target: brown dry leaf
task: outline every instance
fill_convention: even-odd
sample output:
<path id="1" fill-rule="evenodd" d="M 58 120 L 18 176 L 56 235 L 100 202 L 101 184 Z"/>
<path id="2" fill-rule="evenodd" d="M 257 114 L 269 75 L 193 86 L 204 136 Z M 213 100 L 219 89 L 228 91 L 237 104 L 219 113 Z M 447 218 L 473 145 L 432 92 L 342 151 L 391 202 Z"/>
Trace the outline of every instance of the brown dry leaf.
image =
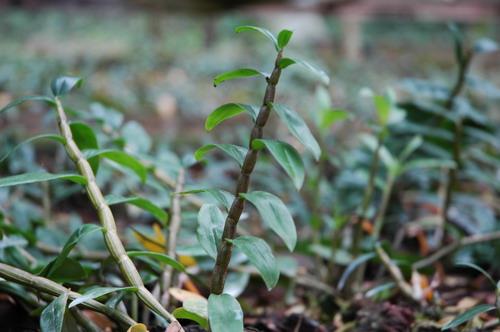
<path id="1" fill-rule="evenodd" d="M 206 300 L 204 297 L 199 294 L 185 290 L 178 288 L 170 288 L 169 291 L 170 295 L 177 300 L 181 302 L 183 302 L 187 299 L 193 298 L 196 299 L 202 299 Z"/>
<path id="2" fill-rule="evenodd" d="M 111 330 L 115 325 L 108 317 L 104 315 L 91 310 L 85 309 L 82 310 L 83 315 L 87 317 L 90 320 L 96 325 L 103 330 L 105 330 L 109 328 Z"/>
<path id="3" fill-rule="evenodd" d="M 147 332 L 150 330 L 148 330 L 146 325 L 141 323 L 138 323 L 131 326 L 130 327 L 127 331 L 128 332 Z"/>

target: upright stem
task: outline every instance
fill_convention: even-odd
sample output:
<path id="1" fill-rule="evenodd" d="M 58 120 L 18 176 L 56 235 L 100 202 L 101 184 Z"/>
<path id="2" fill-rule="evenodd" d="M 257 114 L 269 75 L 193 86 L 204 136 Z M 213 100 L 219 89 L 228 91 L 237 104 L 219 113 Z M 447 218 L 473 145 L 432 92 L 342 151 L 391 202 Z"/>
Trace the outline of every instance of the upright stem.
<path id="1" fill-rule="evenodd" d="M 168 235 L 168 247 L 167 254 L 171 257 L 176 258 L 177 237 L 181 223 L 181 213 L 180 194 L 183 190 L 184 182 L 184 169 L 180 168 L 177 178 L 175 189 L 171 200 L 172 212 L 172 217 L 170 220 Z M 161 304 L 167 308 L 169 303 L 169 291 L 172 281 L 173 269 L 171 265 L 167 265 L 163 273 L 162 280 L 162 293 Z"/>
<path id="2" fill-rule="evenodd" d="M 374 226 L 373 237 L 376 241 L 379 239 L 388 205 L 392 192 L 394 185 L 395 179 L 395 175 L 389 174 L 385 188 L 383 194 L 381 203 L 376 220 L 375 219 Z"/>
<path id="3" fill-rule="evenodd" d="M 248 189 L 251 175 L 257 161 L 258 151 L 252 147 L 253 140 L 263 138 L 263 129 L 268 120 L 272 108 L 271 103 L 274 102 L 276 88 L 281 74 L 281 69 L 278 64 L 282 57 L 282 51 L 280 51 L 276 58 L 274 68 L 270 76 L 267 80 L 267 86 L 260 111 L 250 136 L 248 151 L 241 169 L 236 187 L 234 199 L 226 219 L 220 246 L 217 257 L 211 282 L 211 294 L 220 294 L 223 292 L 227 271 L 231 256 L 232 250 L 232 244 L 225 239 L 234 239 L 236 233 L 237 225 L 243 211 L 245 205 L 245 201 L 239 194 L 246 193 Z"/>
<path id="4" fill-rule="evenodd" d="M 457 180 L 458 172 L 461 162 L 461 141 L 463 126 L 462 120 L 458 116 L 457 121 L 454 125 L 453 157 L 456 167 L 448 170 L 447 175 L 447 180 L 444 199 L 443 200 L 443 205 L 441 211 L 442 215 L 441 216 L 442 223 L 441 227 L 438 231 L 437 242 L 440 243 L 446 234 L 446 226 L 449 222 L 449 215 L 448 213 L 452 202 L 455 184 Z M 468 52 L 465 56 L 463 61 L 459 65 L 459 69 L 457 79 L 444 105 L 449 112 L 452 112 L 457 97 L 460 93 L 462 91 L 466 76 L 472 57 L 472 52 Z"/>
<path id="5" fill-rule="evenodd" d="M 56 108 L 58 117 L 58 123 L 60 131 L 65 140 L 65 148 L 71 160 L 73 161 L 81 175 L 86 178 L 86 190 L 89 198 L 96 211 L 102 226 L 103 234 L 108 251 L 120 269 L 125 280 L 130 286 L 137 287 L 137 295 L 149 308 L 168 321 L 173 322 L 177 322 L 176 318 L 165 309 L 155 298 L 144 285 L 144 284 L 137 269 L 127 254 L 123 245 L 118 235 L 116 224 L 110 208 L 106 202 L 102 193 L 96 182 L 95 175 L 89 163 L 83 155 L 73 138 L 71 130 L 63 107 L 58 97 L 55 97 Z"/>

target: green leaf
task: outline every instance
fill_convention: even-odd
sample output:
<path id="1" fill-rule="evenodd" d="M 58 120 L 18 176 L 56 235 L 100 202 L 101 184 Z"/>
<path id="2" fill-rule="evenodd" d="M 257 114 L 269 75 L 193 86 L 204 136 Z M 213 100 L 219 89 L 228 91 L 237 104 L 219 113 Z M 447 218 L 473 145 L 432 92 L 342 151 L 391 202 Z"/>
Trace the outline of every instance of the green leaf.
<path id="1" fill-rule="evenodd" d="M 226 294 L 217 295 L 211 294 L 208 300 L 208 313 L 210 328 L 212 332 L 243 332 L 243 313 L 240 305 L 236 299 L 230 295 Z"/>
<path id="2" fill-rule="evenodd" d="M 473 263 L 465 262 L 459 262 L 461 263 L 457 263 L 456 266 L 465 267 L 471 268 L 479 272 L 485 276 L 493 286 L 494 287 L 496 288 L 497 286 L 496 282 L 494 280 L 491 275 L 482 268 L 479 266 Z"/>
<path id="3" fill-rule="evenodd" d="M 381 95 L 375 95 L 373 98 L 374 103 L 377 115 L 378 124 L 383 127 L 384 127 L 388 124 L 392 107 L 392 104 L 389 98 L 386 97 Z"/>
<path id="4" fill-rule="evenodd" d="M 279 60 L 278 66 L 282 69 L 284 69 L 290 66 L 291 65 L 296 64 L 296 61 L 290 58 L 283 58 Z"/>
<path id="5" fill-rule="evenodd" d="M 495 52 L 499 50 L 498 44 L 494 41 L 488 38 L 481 38 L 474 43 L 474 52 L 479 54 Z"/>
<path id="6" fill-rule="evenodd" d="M 64 77 L 59 77 L 55 79 L 51 82 L 51 89 L 52 93 L 55 97 L 64 95 L 71 91 L 72 89 L 76 87 L 80 87 L 83 81 L 82 79 L 77 77 L 63 76 Z"/>
<path id="7" fill-rule="evenodd" d="M 17 99 L 11 102 L 5 106 L 1 109 L 0 108 L 0 113 L 2 113 L 10 109 L 27 101 L 43 101 L 48 103 L 52 105 L 54 105 L 54 101 L 52 98 L 45 96 L 25 96 Z"/>
<path id="8" fill-rule="evenodd" d="M 259 272 L 269 290 L 276 286 L 280 273 L 274 256 L 271 249 L 265 241 L 259 238 L 251 236 L 240 236 L 231 241 L 234 245 L 246 255 L 250 261 L 252 265 L 254 265 Z"/>
<path id="9" fill-rule="evenodd" d="M 452 320 L 444 325 L 441 330 L 446 330 L 457 327 L 461 324 L 470 320 L 477 315 L 496 309 L 497 308 L 493 305 L 487 304 L 480 304 L 469 309 Z"/>
<path id="10" fill-rule="evenodd" d="M 224 190 L 216 189 L 196 189 L 192 190 L 186 191 L 180 193 L 180 194 L 184 195 L 200 193 L 206 193 L 212 196 L 214 199 L 228 210 L 229 210 L 231 206 L 234 199 L 234 195 Z"/>
<path id="11" fill-rule="evenodd" d="M 254 26 L 247 25 L 245 26 L 239 26 L 234 30 L 238 33 L 245 31 L 255 31 L 260 33 L 270 40 L 272 42 L 275 47 L 276 51 L 279 51 L 280 47 L 279 48 L 278 42 L 276 38 L 269 30 Z"/>
<path id="12" fill-rule="evenodd" d="M 423 140 L 421 136 L 414 136 L 411 141 L 407 144 L 401 153 L 399 157 L 400 162 L 404 162 L 407 159 L 423 144 Z"/>
<path id="13" fill-rule="evenodd" d="M 172 313 L 175 318 L 180 319 L 185 319 L 190 320 L 195 322 L 203 328 L 206 329 L 208 328 L 208 322 L 207 318 L 204 318 L 195 313 L 189 311 L 184 308 L 176 308 Z"/>
<path id="14" fill-rule="evenodd" d="M 369 260 L 375 257 L 377 255 L 374 253 L 369 253 L 361 255 L 351 262 L 343 273 L 337 287 L 340 291 L 343 289 L 350 275 L 360 266 Z"/>
<path id="15" fill-rule="evenodd" d="M 74 231 L 66 242 L 62 249 L 60 254 L 50 263 L 42 270 L 41 275 L 44 276 L 50 277 L 52 273 L 59 269 L 72 250 L 78 243 L 81 239 L 87 235 L 96 231 L 99 231 L 103 228 L 94 224 L 84 224 Z"/>
<path id="16" fill-rule="evenodd" d="M 316 160 L 318 160 L 321 154 L 321 150 L 319 145 L 304 120 L 295 112 L 284 105 L 275 103 L 271 105 L 280 118 L 287 126 L 291 133 L 308 149 L 312 152 Z"/>
<path id="17" fill-rule="evenodd" d="M 456 24 L 448 24 L 448 28 L 452 34 L 454 41 L 455 56 L 457 60 L 458 63 L 462 63 L 464 59 L 463 52 L 463 35 L 462 33 Z"/>
<path id="18" fill-rule="evenodd" d="M 105 197 L 105 198 L 108 205 L 113 205 L 126 203 L 131 204 L 151 213 L 156 219 L 163 223 L 166 223 L 168 215 L 166 211 L 155 204 L 149 200 L 141 197 L 136 196 L 132 197 L 124 197 L 116 195 L 109 195 Z"/>
<path id="19" fill-rule="evenodd" d="M 350 114 L 348 111 L 337 109 L 327 109 L 329 110 L 324 110 L 322 113 L 321 123 L 320 125 L 322 129 L 325 129 L 330 127 L 334 124 L 340 121 L 342 121 L 348 118 L 349 118 Z"/>
<path id="20" fill-rule="evenodd" d="M 62 262 L 59 267 L 51 272 L 50 279 L 57 282 L 62 283 L 79 281 L 83 280 L 87 277 L 88 273 L 87 272 L 80 263 L 80 262 L 75 259 L 68 257 L 66 257 Z"/>
<path id="21" fill-rule="evenodd" d="M 246 155 L 248 150 L 243 147 L 231 144 L 208 144 L 195 151 L 194 155 L 196 160 L 201 161 L 205 154 L 215 148 L 217 148 L 221 150 L 237 161 L 240 166 L 242 166 Z"/>
<path id="22" fill-rule="evenodd" d="M 222 237 L 225 219 L 225 217 L 218 207 L 213 204 L 204 204 L 200 209 L 198 213 L 198 223 L 197 234 L 200 244 L 209 256 L 215 259 L 217 258 L 217 249 Z"/>
<path id="23" fill-rule="evenodd" d="M 42 332 L 61 332 L 63 327 L 64 317 L 65 312 L 66 308 L 66 304 L 68 299 L 68 293 L 65 292 L 52 301 L 42 312 L 40 318 L 40 327 Z"/>
<path id="24" fill-rule="evenodd" d="M 146 181 L 147 173 L 147 169 L 141 162 L 131 155 L 119 150 L 111 149 L 99 149 L 95 150 L 89 150 L 83 151 L 83 155 L 89 160 L 93 158 L 98 157 L 105 158 L 117 163 L 124 167 L 128 168 L 138 175 L 142 182 Z"/>
<path id="25" fill-rule="evenodd" d="M 96 287 L 87 291 L 80 296 L 76 298 L 70 303 L 68 307 L 71 308 L 87 301 L 95 299 L 110 293 L 121 291 L 120 292 L 126 291 L 124 292 L 136 292 L 138 287 Z"/>
<path id="26" fill-rule="evenodd" d="M 281 50 L 282 49 L 287 46 L 293 34 L 293 31 L 288 30 L 284 29 L 285 30 L 281 30 L 277 38 L 278 46 Z"/>
<path id="27" fill-rule="evenodd" d="M 323 84 L 327 85 L 330 83 L 330 79 L 327 73 L 323 70 L 308 62 L 304 60 L 298 59 L 291 59 L 295 61 L 295 63 L 300 65 L 309 71 L 320 80 Z"/>
<path id="28" fill-rule="evenodd" d="M 73 122 L 69 125 L 75 142 L 80 150 L 99 149 L 97 138 L 92 128 L 86 124 L 81 122 Z M 88 161 L 94 173 L 97 173 L 99 166 L 99 158 L 94 158 Z"/>
<path id="29" fill-rule="evenodd" d="M 68 180 L 79 184 L 86 185 L 86 179 L 82 176 L 76 174 L 66 173 L 58 174 L 54 174 L 46 172 L 34 172 L 32 173 L 28 173 L 6 177 L 0 179 L 0 188 L 5 187 L 21 185 L 55 180 Z"/>
<path id="30" fill-rule="evenodd" d="M 262 72 L 249 68 L 240 68 L 242 69 L 238 69 L 226 72 L 220 74 L 215 77 L 213 82 L 214 86 L 216 86 L 225 81 L 235 79 L 248 77 L 259 76 L 268 77 L 266 76 L 269 76 Z"/>
<path id="31" fill-rule="evenodd" d="M 283 168 L 292 180 L 297 190 L 300 190 L 303 184 L 305 176 L 304 164 L 298 152 L 290 144 L 276 140 L 260 139 L 255 139 L 251 142 L 254 149 L 261 149 L 265 146 L 270 151 L 273 156 Z"/>
<path id="32" fill-rule="evenodd" d="M 254 122 L 258 114 L 258 109 L 251 105 L 244 104 L 238 103 L 229 103 L 221 106 L 214 110 L 207 118 L 205 124 L 205 130 L 210 131 L 222 122 L 239 114 L 245 112 L 249 113 Z"/>
<path id="33" fill-rule="evenodd" d="M 441 168 L 452 169 L 456 167 L 456 163 L 452 160 L 438 159 L 417 159 L 407 162 L 403 167 L 401 173 L 411 170 L 420 169 L 426 169 L 437 168 L 435 169 Z"/>
<path id="34" fill-rule="evenodd" d="M 40 140 L 45 139 L 51 140 L 64 144 L 65 140 L 62 136 L 54 134 L 42 134 L 27 139 L 22 142 L 18 144 L 8 152 L 2 157 L 0 159 L 0 163 L 4 162 L 10 155 L 22 146 L 29 143 Z"/>
<path id="35" fill-rule="evenodd" d="M 173 258 L 165 254 L 156 252 L 146 251 L 128 251 L 127 254 L 130 257 L 149 257 L 171 266 L 177 270 L 182 272 L 186 271 L 184 265 L 177 261 Z"/>
<path id="36" fill-rule="evenodd" d="M 289 250 L 293 251 L 295 247 L 297 239 L 297 235 L 295 225 L 286 205 L 275 195 L 261 191 L 255 191 L 240 195 L 256 207 L 263 220 L 284 242 Z"/>

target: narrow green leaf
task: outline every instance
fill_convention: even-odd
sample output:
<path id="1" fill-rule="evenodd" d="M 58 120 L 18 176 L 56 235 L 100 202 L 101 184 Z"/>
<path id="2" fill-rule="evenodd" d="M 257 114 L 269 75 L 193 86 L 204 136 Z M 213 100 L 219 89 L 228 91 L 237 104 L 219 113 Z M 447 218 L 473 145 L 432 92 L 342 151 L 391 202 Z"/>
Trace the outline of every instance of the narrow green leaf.
<path id="1" fill-rule="evenodd" d="M 243 147 L 231 144 L 208 144 L 195 151 L 194 155 L 196 160 L 201 161 L 205 154 L 215 148 L 217 148 L 221 150 L 237 161 L 237 162 L 241 167 L 243 163 L 248 150 Z"/>
<path id="2" fill-rule="evenodd" d="M 84 156 L 89 160 L 93 158 L 98 157 L 105 158 L 117 163 L 124 167 L 128 168 L 138 175 L 139 178 L 144 182 L 147 176 L 147 169 L 141 162 L 131 155 L 124 152 L 120 150 L 110 149 L 98 149 L 96 150 L 87 150 L 83 151 Z"/>
<path id="3" fill-rule="evenodd" d="M 276 51 L 279 51 L 280 47 L 279 48 L 278 42 L 276 38 L 269 30 L 254 26 L 247 25 L 245 26 L 239 26 L 234 30 L 238 33 L 245 31 L 255 31 L 260 33 L 270 40 L 273 44 L 275 47 Z"/>
<path id="4" fill-rule="evenodd" d="M 473 263 L 465 262 L 459 262 L 461 263 L 457 263 L 456 266 L 465 267 L 471 268 L 479 272 L 485 276 L 493 286 L 495 289 L 497 285 L 497 284 L 489 273 L 479 266 Z"/>
<path id="5" fill-rule="evenodd" d="M 44 276 L 50 277 L 52 273 L 59 269 L 60 267 L 69 255 L 72 250 L 78 243 L 81 239 L 87 235 L 96 231 L 99 231 L 103 228 L 94 224 L 84 224 L 74 231 L 68 239 L 62 249 L 60 254 L 42 270 L 41 275 Z"/>
<path id="6" fill-rule="evenodd" d="M 239 114 L 245 112 L 249 113 L 253 120 L 255 121 L 258 113 L 258 109 L 250 105 L 243 104 L 237 103 L 229 103 L 221 106 L 214 110 L 207 118 L 205 124 L 205 130 L 210 131 L 222 122 Z"/>
<path id="7" fill-rule="evenodd" d="M 69 125 L 75 142 L 80 150 L 99 149 L 98 141 L 96 136 L 92 128 L 86 124 L 81 122 L 73 122 Z M 99 166 L 99 158 L 94 158 L 88 161 L 94 173 L 96 174 L 98 170 Z"/>
<path id="8" fill-rule="evenodd" d="M 149 200 L 141 197 L 136 196 L 132 197 L 126 197 L 115 195 L 109 195 L 105 197 L 107 204 L 111 206 L 113 205 L 126 203 L 131 204 L 151 213 L 156 219 L 163 223 L 166 223 L 168 215 L 166 211 Z"/>
<path id="9" fill-rule="evenodd" d="M 295 112 L 284 105 L 275 103 L 271 105 L 280 118 L 287 126 L 291 133 L 307 148 L 312 152 L 316 160 L 318 160 L 321 154 L 321 150 L 319 145 L 304 120 Z"/>
<path id="10" fill-rule="evenodd" d="M 384 127 L 388 124 L 392 107 L 392 105 L 390 99 L 384 96 L 380 95 L 375 95 L 373 98 L 374 103 L 377 116 L 378 124 L 383 127 Z"/>
<path id="11" fill-rule="evenodd" d="M 420 169 L 429 169 L 434 168 L 438 169 L 441 168 L 452 169 L 456 167 L 456 163 L 452 160 L 440 159 L 416 159 L 408 162 L 402 167 L 401 173 L 411 170 Z"/>
<path id="12" fill-rule="evenodd" d="M 325 129 L 330 127 L 334 124 L 340 121 L 342 121 L 348 118 L 349 118 L 350 114 L 348 111 L 337 109 L 327 109 L 329 110 L 324 110 L 322 113 L 321 123 L 320 125 L 322 129 Z"/>
<path id="13" fill-rule="evenodd" d="M 44 139 L 46 139 L 58 142 L 64 145 L 65 141 L 65 140 L 62 136 L 54 134 L 42 134 L 27 139 L 22 142 L 18 144 L 8 152 L 2 157 L 0 159 L 0 163 L 4 162 L 10 155 L 24 145 L 36 141 Z"/>
<path id="14" fill-rule="evenodd" d="M 265 241 L 259 238 L 251 236 L 240 236 L 231 241 L 232 243 L 248 257 L 252 265 L 254 265 L 259 272 L 269 290 L 275 287 L 279 278 L 279 270 L 274 256 L 271 249 Z"/>
<path id="15" fill-rule="evenodd" d="M 87 272 L 80 263 L 80 262 L 75 259 L 67 257 L 61 262 L 59 267 L 51 272 L 50 279 L 57 282 L 62 283 L 71 282 L 82 281 L 86 279 L 88 274 Z"/>
<path id="16" fill-rule="evenodd" d="M 252 192 L 240 195 L 256 207 L 263 220 L 284 242 L 289 250 L 293 251 L 295 247 L 297 239 L 296 227 L 289 211 L 285 204 L 276 196 L 270 193 L 261 191 L 252 191 Z"/>
<path id="17" fill-rule="evenodd" d="M 306 61 L 299 59 L 292 59 L 294 60 L 296 64 L 298 64 L 302 66 L 309 71 L 320 80 L 323 84 L 327 85 L 330 83 L 330 79 L 328 75 L 325 71 L 310 63 Z"/>
<path id="18" fill-rule="evenodd" d="M 285 30 L 281 30 L 277 38 L 278 46 L 281 50 L 282 49 L 287 46 L 293 34 L 293 31 L 288 30 L 284 29 Z"/>
<path id="19" fill-rule="evenodd" d="M 290 66 L 291 65 L 296 64 L 296 61 L 290 58 L 283 58 L 279 61 L 278 66 L 282 69 L 284 69 Z"/>
<path id="20" fill-rule="evenodd" d="M 248 77 L 259 76 L 268 77 L 266 76 L 269 76 L 264 73 L 254 69 L 248 68 L 240 68 L 242 69 L 238 69 L 226 72 L 220 74 L 215 77 L 213 83 L 215 87 L 225 81 L 235 79 Z"/>
<path id="21" fill-rule="evenodd" d="M 405 147 L 401 153 L 399 157 L 400 162 L 404 162 L 407 159 L 423 144 L 423 140 L 421 136 L 414 136 L 410 141 Z"/>
<path id="22" fill-rule="evenodd" d="M 86 179 L 82 176 L 75 174 L 68 173 L 58 174 L 54 174 L 46 172 L 36 172 L 32 173 L 28 173 L 6 177 L 0 179 L 0 188 L 5 187 L 21 185 L 55 180 L 68 180 L 82 185 L 86 184 Z"/>
<path id="23" fill-rule="evenodd" d="M 369 253 L 361 255 L 351 262 L 343 273 L 339 281 L 337 288 L 341 291 L 343 289 L 350 275 L 360 266 L 369 260 L 375 257 L 377 255 L 374 253 Z"/>
<path id="24" fill-rule="evenodd" d="M 240 305 L 236 299 L 230 295 L 226 294 L 217 295 L 211 294 L 208 300 L 208 312 L 210 328 L 212 332 L 243 332 L 243 313 Z"/>
<path id="25" fill-rule="evenodd" d="M 77 298 L 70 303 L 68 307 L 71 308 L 87 301 L 95 299 L 113 292 L 136 292 L 138 287 L 96 287 L 87 291 Z"/>
<path id="26" fill-rule="evenodd" d="M 458 326 L 463 323 L 468 321 L 475 317 L 475 316 L 495 309 L 497 308 L 493 305 L 487 304 L 480 304 L 469 309 L 452 320 L 444 325 L 441 330 L 446 330 L 457 327 Z"/>
<path id="27" fill-rule="evenodd" d="M 156 252 L 146 251 L 128 251 L 127 254 L 130 257 L 149 257 L 171 266 L 177 270 L 183 272 L 185 271 L 185 266 L 173 258 L 165 254 Z"/>
<path id="28" fill-rule="evenodd" d="M 63 327 L 64 316 L 66 309 L 66 305 L 68 298 L 68 293 L 65 292 L 52 301 L 42 312 L 40 318 L 40 327 L 42 332 L 61 332 Z"/>
<path id="29" fill-rule="evenodd" d="M 448 23 L 448 28 L 452 34 L 454 40 L 454 44 L 455 56 L 458 63 L 462 63 L 464 59 L 463 50 L 463 35 L 462 33 L 456 24 L 450 23 L 449 25 Z"/>
<path id="30" fill-rule="evenodd" d="M 234 195 L 224 190 L 216 189 L 195 189 L 193 190 L 185 191 L 180 193 L 180 194 L 184 195 L 200 193 L 206 193 L 212 196 L 214 199 L 228 210 L 231 206 L 234 199 Z"/>
<path id="31" fill-rule="evenodd" d="M 59 77 L 55 79 L 51 82 L 51 89 L 52 93 L 55 97 L 64 95 L 71 91 L 72 89 L 76 87 L 76 88 L 80 87 L 83 81 L 82 79 L 77 77 L 63 76 L 64 77 Z"/>
<path id="32" fill-rule="evenodd" d="M 10 109 L 27 101 L 41 101 L 54 105 L 54 101 L 52 98 L 45 96 L 25 96 L 17 99 L 11 102 L 5 106 L 1 109 L 0 110 L 0 114 Z"/>
<path id="33" fill-rule="evenodd" d="M 208 319 L 208 300 L 203 297 L 187 297 L 183 302 L 183 308 L 190 312 L 195 314 L 206 319 Z"/>
<path id="34" fill-rule="evenodd" d="M 283 168 L 292 180 L 297 189 L 299 191 L 303 184 L 305 176 L 304 164 L 298 152 L 290 144 L 276 140 L 260 139 L 256 139 L 252 141 L 252 147 L 255 149 L 261 149 L 265 146 L 270 151 L 273 156 Z"/>
<path id="35" fill-rule="evenodd" d="M 368 298 L 374 298 L 379 296 L 380 294 L 385 293 L 390 290 L 394 288 L 395 288 L 396 284 L 393 282 L 386 282 L 388 283 L 384 283 L 372 288 L 365 293 L 365 296 Z"/>
<path id="36" fill-rule="evenodd" d="M 218 207 L 213 204 L 204 204 L 200 209 L 198 215 L 198 221 L 197 236 L 201 246 L 211 258 L 217 259 L 217 249 L 221 240 L 225 221 L 225 217 Z"/>
<path id="37" fill-rule="evenodd" d="M 190 320 L 195 322 L 203 328 L 206 329 L 208 328 L 208 321 L 207 319 L 200 316 L 195 313 L 189 311 L 184 308 L 176 308 L 172 313 L 175 318 L 180 319 L 185 319 Z"/>

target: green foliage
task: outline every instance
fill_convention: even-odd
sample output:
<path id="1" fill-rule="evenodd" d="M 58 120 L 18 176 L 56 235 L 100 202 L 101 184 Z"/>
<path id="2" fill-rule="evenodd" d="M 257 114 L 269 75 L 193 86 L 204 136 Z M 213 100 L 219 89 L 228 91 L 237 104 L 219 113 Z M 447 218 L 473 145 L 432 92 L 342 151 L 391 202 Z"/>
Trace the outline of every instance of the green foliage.
<path id="1" fill-rule="evenodd" d="M 255 121 L 258 111 L 259 110 L 250 105 L 234 103 L 229 103 L 221 106 L 214 110 L 207 118 L 205 122 L 205 130 L 210 131 L 213 129 L 219 124 L 224 121 L 237 115 L 244 112 L 248 112 Z"/>
<path id="2" fill-rule="evenodd" d="M 227 331 L 238 332 L 243 332 L 243 313 L 239 304 L 235 298 L 227 294 L 217 295 L 211 294 L 208 300 L 208 313 L 210 328 L 212 332 L 223 332 Z"/>
<path id="3" fill-rule="evenodd" d="M 68 307 L 71 308 L 87 301 L 95 299 L 114 292 L 136 292 L 138 288 L 134 287 L 95 287 L 85 292 L 80 296 L 71 302 Z"/>
<path id="4" fill-rule="evenodd" d="M 216 76 L 213 81 L 214 86 L 220 85 L 223 82 L 230 80 L 249 77 L 260 76 L 266 77 L 268 76 L 264 73 L 254 69 L 248 68 L 240 68 L 242 69 L 238 69 L 222 73 Z"/>
<path id="5" fill-rule="evenodd" d="M 142 258 L 140 257 L 148 258 L 152 258 L 158 261 L 171 266 L 177 270 L 183 272 L 185 271 L 185 267 L 180 263 L 173 258 L 165 254 L 156 252 L 146 251 L 128 251 L 127 254 L 129 257 L 133 257 Z"/>
<path id="6" fill-rule="evenodd" d="M 61 332 L 63 328 L 64 317 L 66 309 L 66 305 L 68 298 L 68 293 L 63 293 L 58 297 L 53 300 L 42 312 L 40 319 L 40 327 L 42 332 Z"/>
<path id="7" fill-rule="evenodd" d="M 199 161 L 203 159 L 205 154 L 215 148 L 217 148 L 221 150 L 231 157 L 236 160 L 239 165 L 242 166 L 244 161 L 245 156 L 248 150 L 243 147 L 231 144 L 208 144 L 195 151 L 194 155 L 195 159 Z"/>
<path id="8" fill-rule="evenodd" d="M 168 215 L 167 212 L 149 200 L 144 198 L 135 196 L 136 197 L 124 197 L 116 195 L 109 195 L 105 197 L 106 201 L 110 206 L 125 203 L 133 205 L 151 213 L 157 220 L 164 224 L 167 222 Z"/>
<path id="9" fill-rule="evenodd" d="M 83 82 L 82 78 L 77 77 L 63 76 L 64 77 L 59 77 L 52 81 L 50 87 L 51 87 L 51 91 L 54 97 L 56 97 L 64 95 L 68 93 L 73 89 L 75 88 L 79 88 Z"/>
<path id="10" fill-rule="evenodd" d="M 86 184 L 86 179 L 80 175 L 67 173 L 63 174 L 53 174 L 45 172 L 36 172 L 34 173 L 29 173 L 11 176 L 0 179 L 0 187 L 8 187 L 34 183 L 41 182 L 57 180 L 66 180 L 81 184 Z"/>
<path id="11" fill-rule="evenodd" d="M 482 313 L 484 313 L 495 309 L 497 308 L 493 305 L 486 304 L 482 304 L 473 307 L 467 310 L 449 322 L 444 325 L 441 330 L 448 330 L 456 327 L 470 320 L 476 316 Z"/>

